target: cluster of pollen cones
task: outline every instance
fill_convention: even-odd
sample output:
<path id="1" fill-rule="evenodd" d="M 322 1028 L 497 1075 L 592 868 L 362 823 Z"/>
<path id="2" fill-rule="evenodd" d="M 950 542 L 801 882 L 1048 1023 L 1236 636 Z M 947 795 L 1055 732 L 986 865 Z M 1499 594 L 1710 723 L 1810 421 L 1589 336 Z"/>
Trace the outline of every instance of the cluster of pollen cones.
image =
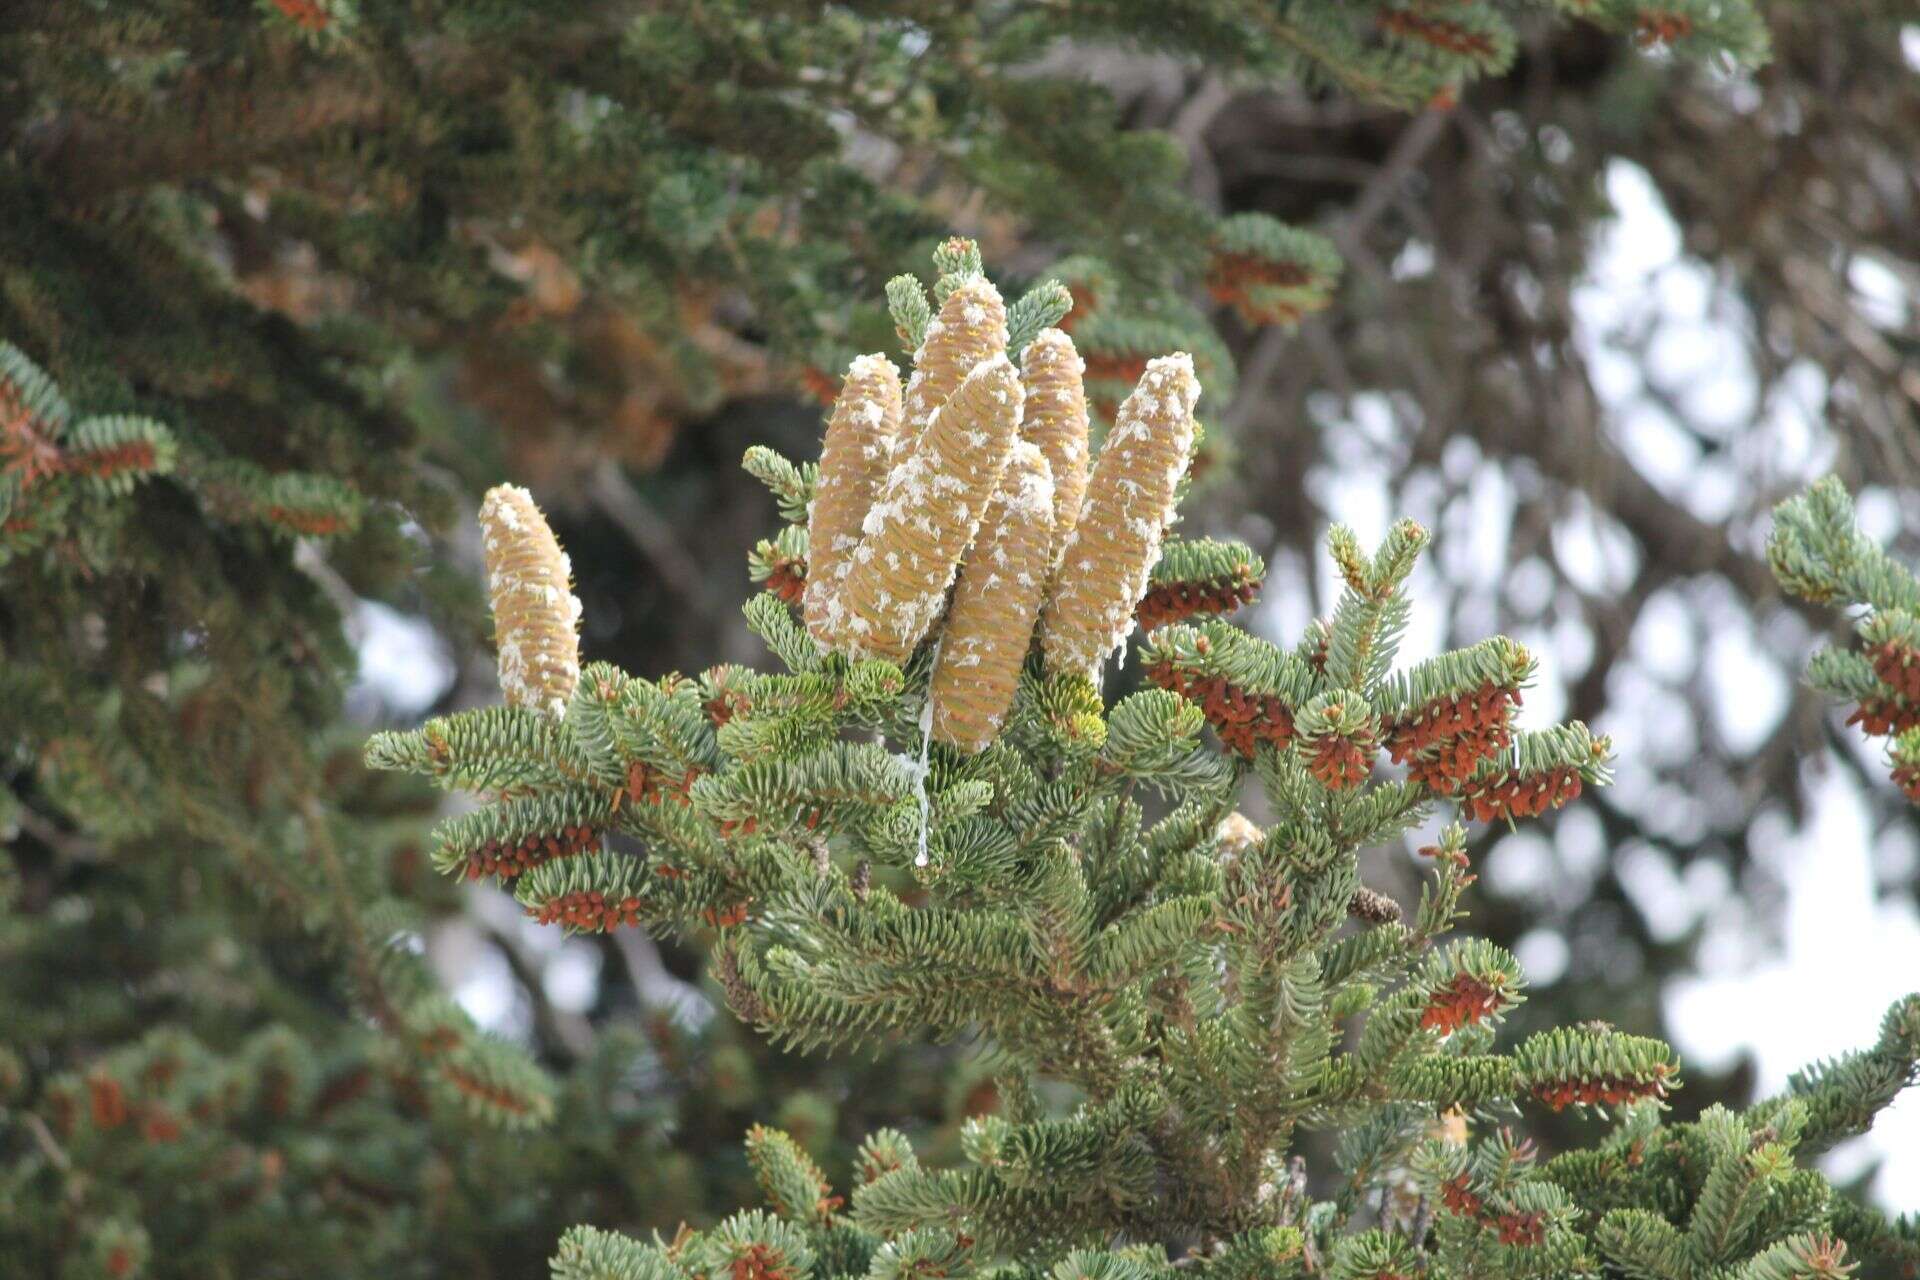
<path id="1" fill-rule="evenodd" d="M 808 529 L 808 570 L 802 609 L 810 635 L 825 649 L 850 656 L 903 662 L 931 636 L 939 646 L 931 688 L 933 738 L 961 750 L 976 751 L 994 739 L 1008 711 L 1037 625 L 1048 668 L 1092 674 L 1128 634 L 1166 531 L 1194 437 L 1193 408 L 1200 392 L 1189 355 L 1175 354 L 1152 361 L 1119 411 L 1097 460 L 1090 465 L 1084 363 L 1066 332 L 1044 329 L 1027 345 L 1017 369 L 1008 351 L 1007 310 L 989 280 L 975 274 L 958 281 L 928 325 L 904 388 L 897 368 L 882 355 L 861 356 L 851 364 L 828 422 Z"/>

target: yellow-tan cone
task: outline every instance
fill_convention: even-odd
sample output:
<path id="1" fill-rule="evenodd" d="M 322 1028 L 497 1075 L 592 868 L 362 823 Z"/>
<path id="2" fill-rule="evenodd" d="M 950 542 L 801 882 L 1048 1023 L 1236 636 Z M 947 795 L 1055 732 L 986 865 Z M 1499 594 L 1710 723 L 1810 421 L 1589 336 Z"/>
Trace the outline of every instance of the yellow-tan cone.
<path id="1" fill-rule="evenodd" d="M 1125 641 L 1134 624 L 1134 609 L 1144 592 L 1173 512 L 1176 487 L 1187 466 L 1194 433 L 1193 407 L 1200 391 L 1190 356 L 1181 353 L 1152 360 L 1132 393 L 1121 406 L 1092 470 L 1079 521 L 1063 541 L 1052 590 L 1043 611 L 1040 633 L 1049 669 L 1096 675 L 1102 662 Z"/>
<path id="2" fill-rule="evenodd" d="M 1014 367 L 1003 352 L 979 364 L 934 416 L 918 439 L 903 447 L 864 523 L 865 536 L 852 553 L 853 563 L 840 589 L 828 603 L 827 627 L 843 639 L 844 652 L 902 662 L 937 621 L 963 552 L 972 541 L 1003 470 L 1019 425 L 1024 395 Z"/>
<path id="3" fill-rule="evenodd" d="M 1077 523 L 1087 485 L 1089 417 L 1083 382 L 1085 364 L 1066 332 L 1051 327 L 1037 334 L 1022 356 L 1022 378 L 1027 397 L 1021 436 L 1039 446 L 1049 463 L 1054 483 L 1054 548 L 1058 550 Z"/>
<path id="4" fill-rule="evenodd" d="M 957 284 L 928 325 L 920 347 L 914 353 L 914 371 L 905 387 L 903 408 L 904 440 L 911 440 L 924 430 L 930 418 L 980 363 L 1005 350 L 1008 339 L 1006 309 L 997 288 L 984 277 L 976 276 Z"/>
<path id="5" fill-rule="evenodd" d="M 1221 853 L 1236 855 L 1265 839 L 1265 833 L 1240 811 L 1234 810 L 1222 819 L 1215 830 L 1215 838 Z"/>
<path id="6" fill-rule="evenodd" d="M 994 739 L 1012 703 L 1048 581 L 1053 540 L 1054 488 L 1048 459 L 1034 443 L 1015 441 L 999 484 L 960 572 L 940 644 L 931 686 L 933 738 L 967 752 L 979 751 Z"/>
<path id="7" fill-rule="evenodd" d="M 859 356 L 849 367 L 825 432 L 814 498 L 809 510 L 807 581 L 802 605 L 806 624 L 816 642 L 831 650 L 843 642 L 830 623 L 830 598 L 840 587 L 851 565 L 850 555 L 862 537 L 862 523 L 889 471 L 901 419 L 902 394 L 898 369 L 881 354 Z"/>
<path id="8" fill-rule="evenodd" d="M 485 494 L 479 513 L 490 603 L 494 624 L 500 686 L 509 705 L 536 709 L 557 718 L 563 715 L 579 676 L 577 629 L 582 606 L 570 590 L 570 563 L 530 493 L 516 486 L 497 486 Z"/>

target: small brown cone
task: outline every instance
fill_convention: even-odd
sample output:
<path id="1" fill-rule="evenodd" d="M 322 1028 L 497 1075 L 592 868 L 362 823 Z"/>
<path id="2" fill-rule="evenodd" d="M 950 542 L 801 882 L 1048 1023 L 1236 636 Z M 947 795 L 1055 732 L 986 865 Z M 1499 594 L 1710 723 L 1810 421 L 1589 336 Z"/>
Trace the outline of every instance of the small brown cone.
<path id="1" fill-rule="evenodd" d="M 1005 350 L 1008 339 L 1005 306 L 996 287 L 984 277 L 976 276 L 957 284 L 929 325 L 914 358 L 915 368 L 903 394 L 904 441 L 911 441 L 926 428 L 930 418 L 980 363 Z"/>
<path id="2" fill-rule="evenodd" d="M 1089 448 L 1088 440 L 1089 420 L 1083 380 L 1085 365 L 1066 332 L 1050 328 L 1038 333 L 1021 358 L 1027 398 L 1021 435 L 1039 446 L 1050 465 L 1054 486 L 1054 551 L 1058 551 L 1078 521 L 1087 484 Z"/>
<path id="3" fill-rule="evenodd" d="M 960 573 L 940 643 L 938 663 L 932 677 L 933 738 L 967 752 L 979 751 L 994 739 L 1012 703 L 1048 579 L 1055 497 L 1048 460 L 1034 443 L 1015 441 L 1005 469 Z"/>
<path id="4" fill-rule="evenodd" d="M 1079 521 L 1063 542 L 1052 590 L 1043 612 L 1040 632 L 1050 670 L 1094 674 L 1134 627 L 1134 608 L 1143 596 L 1173 512 L 1176 487 L 1185 470 L 1194 432 L 1193 406 L 1200 392 L 1190 356 L 1183 353 L 1154 359 L 1120 409 L 1093 468 Z"/>
<path id="5" fill-rule="evenodd" d="M 1361 885 L 1355 891 L 1348 905 L 1348 914 L 1356 919 L 1377 925 L 1395 923 L 1402 919 L 1403 911 L 1399 904 L 1392 898 Z"/>
<path id="6" fill-rule="evenodd" d="M 883 355 L 859 356 L 849 367 L 825 433 L 814 499 L 809 509 L 807 579 L 803 607 L 807 627 L 817 643 L 831 650 L 843 641 L 829 624 L 829 599 L 841 586 L 851 564 L 849 557 L 861 538 L 864 518 L 889 471 L 901 420 L 901 388 L 898 370 Z"/>
<path id="7" fill-rule="evenodd" d="M 853 565 L 828 605 L 826 626 L 843 639 L 843 651 L 902 663 L 937 620 L 963 553 L 972 540 L 1002 473 L 1020 421 L 1023 393 L 1012 364 L 1003 353 L 979 365 L 933 416 L 926 430 L 900 453 L 864 523 L 865 537 L 852 553 Z"/>
<path id="8" fill-rule="evenodd" d="M 577 629 L 582 606 L 570 590 L 570 563 L 530 493 L 516 486 L 497 486 L 486 493 L 479 512 L 490 603 L 494 622 L 500 684 L 508 705 L 534 708 L 557 718 L 563 715 L 579 676 Z"/>

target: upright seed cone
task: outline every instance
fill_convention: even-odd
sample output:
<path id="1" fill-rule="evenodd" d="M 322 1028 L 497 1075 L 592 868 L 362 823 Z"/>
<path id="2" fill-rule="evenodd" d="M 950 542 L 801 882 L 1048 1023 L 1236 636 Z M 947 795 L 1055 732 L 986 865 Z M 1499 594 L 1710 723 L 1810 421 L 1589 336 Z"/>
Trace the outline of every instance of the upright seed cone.
<path id="1" fill-rule="evenodd" d="M 814 499 L 809 509 L 807 581 L 802 605 L 806 624 L 816 642 L 831 650 L 843 642 L 830 621 L 829 599 L 840 588 L 851 565 L 850 555 L 862 537 L 862 522 L 887 476 L 901 419 L 902 394 L 898 370 L 881 354 L 857 357 L 850 366 L 825 433 Z"/>
<path id="2" fill-rule="evenodd" d="M 1005 350 L 1008 339 L 1006 309 L 997 288 L 984 277 L 976 276 L 957 284 L 928 325 L 920 347 L 914 354 L 915 369 L 904 390 L 904 438 L 910 441 L 926 428 L 930 418 L 981 362 Z"/>
<path id="3" fill-rule="evenodd" d="M 993 740 L 1012 702 L 1049 576 L 1055 496 L 1049 463 L 1040 448 L 1027 440 L 1014 442 L 1005 470 L 961 569 L 940 644 L 939 660 L 932 678 L 933 737 L 969 753 L 980 750 Z"/>
<path id="4" fill-rule="evenodd" d="M 1087 483 L 1088 459 L 1088 408 L 1082 380 L 1085 366 L 1067 333 L 1051 327 L 1038 334 L 1023 353 L 1023 383 L 1028 394 L 1021 435 L 1040 447 L 1050 466 L 1054 490 L 1053 530 L 1056 553 L 1078 521 Z"/>
<path id="5" fill-rule="evenodd" d="M 827 627 L 842 637 L 845 652 L 903 662 L 936 621 L 963 552 L 971 542 L 1002 473 L 1022 415 L 1023 391 L 1009 358 L 1002 352 L 977 366 L 895 463 L 881 494 L 866 514 L 864 539 L 852 553 L 853 564 L 840 591 L 828 602 Z"/>
<path id="6" fill-rule="evenodd" d="M 1189 355 L 1182 353 L 1151 360 L 1136 387 L 1120 408 L 1092 471 L 1080 520 L 1064 540 L 1053 586 L 1042 616 L 1041 637 L 1050 669 L 1092 674 L 1134 627 L 1133 610 L 1144 593 L 1173 509 L 1176 486 L 1186 468 L 1194 431 L 1193 406 L 1200 392 Z"/>
<path id="7" fill-rule="evenodd" d="M 486 493 L 479 514 L 497 650 L 499 682 L 508 705 L 534 708 L 557 718 L 563 714 L 579 677 L 577 629 L 582 606 L 570 590 L 570 562 L 529 492 L 516 486 L 497 486 Z"/>

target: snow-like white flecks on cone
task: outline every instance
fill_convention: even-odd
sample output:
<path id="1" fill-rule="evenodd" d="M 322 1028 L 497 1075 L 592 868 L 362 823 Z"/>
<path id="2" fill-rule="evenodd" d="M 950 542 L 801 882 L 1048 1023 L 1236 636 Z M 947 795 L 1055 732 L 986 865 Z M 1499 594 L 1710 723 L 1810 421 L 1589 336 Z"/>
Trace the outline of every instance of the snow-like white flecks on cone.
<path id="1" fill-rule="evenodd" d="M 1022 378 L 1027 397 L 1021 437 L 1038 445 L 1050 466 L 1054 489 L 1053 544 L 1050 567 L 1078 521 L 1087 485 L 1089 449 L 1089 414 L 1083 382 L 1085 363 L 1068 335 L 1057 328 L 1041 330 L 1022 355 Z"/>
<path id="2" fill-rule="evenodd" d="M 535 709 L 557 718 L 562 716 L 579 678 L 577 629 L 582 607 L 570 589 L 571 563 L 527 490 L 505 484 L 487 491 L 479 511 L 490 604 L 494 623 L 499 682 L 508 705 Z"/>
<path id="3" fill-rule="evenodd" d="M 1266 834 L 1241 812 L 1235 809 L 1222 819 L 1216 827 L 1215 836 L 1218 847 L 1224 852 L 1237 853 L 1263 840 Z"/>
<path id="4" fill-rule="evenodd" d="M 835 614 L 829 603 L 851 567 L 851 554 L 861 539 L 863 522 L 890 469 L 901 420 L 902 393 L 898 369 L 881 354 L 858 356 L 850 366 L 826 428 L 814 497 L 809 509 L 807 580 L 802 608 L 809 633 L 822 648 L 836 649 L 843 639 L 832 626 Z"/>
<path id="5" fill-rule="evenodd" d="M 1187 467 L 1195 429 L 1193 408 L 1201 392 L 1190 354 L 1178 353 L 1153 359 L 1119 410 L 1094 464 L 1078 523 L 1063 541 L 1052 590 L 1042 615 L 1041 638 L 1049 669 L 1096 675 L 1105 659 L 1125 642 L 1173 515 L 1177 486 Z"/>
<path id="6" fill-rule="evenodd" d="M 971 543 L 1004 468 L 1020 422 L 1024 393 L 1010 359 L 1002 352 L 978 364 L 929 422 L 926 431 L 899 452 L 882 492 L 866 514 L 862 541 L 852 552 L 853 565 L 829 604 L 826 625 L 851 655 L 903 663 L 938 620 L 964 550 Z"/>
<path id="7" fill-rule="evenodd" d="M 1048 460 L 1036 444 L 1022 439 L 1014 444 L 1001 480 L 960 572 L 941 638 L 938 660 L 931 681 L 934 738 L 969 753 L 981 750 L 994 739 L 1013 701 L 1048 579 L 1053 538 L 1054 486 Z"/>
<path id="8" fill-rule="evenodd" d="M 932 418 L 979 364 L 1006 350 L 1008 338 L 1006 309 L 997 288 L 983 276 L 975 276 L 958 283 L 929 323 L 921 343 L 913 355 L 914 369 L 903 395 L 903 444 L 912 442 L 930 423 Z"/>

